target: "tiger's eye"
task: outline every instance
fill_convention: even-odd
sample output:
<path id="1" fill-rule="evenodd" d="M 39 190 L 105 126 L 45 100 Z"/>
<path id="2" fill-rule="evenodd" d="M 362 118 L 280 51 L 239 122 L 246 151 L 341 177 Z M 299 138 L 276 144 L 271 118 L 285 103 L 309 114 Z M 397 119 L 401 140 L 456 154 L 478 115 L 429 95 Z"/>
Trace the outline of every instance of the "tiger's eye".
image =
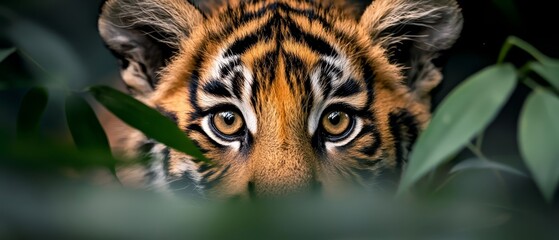
<path id="1" fill-rule="evenodd" d="M 242 117 L 237 113 L 233 111 L 224 111 L 218 113 L 214 115 L 212 120 L 215 127 L 218 131 L 225 135 L 232 135 L 236 133 L 242 129 L 244 123 Z"/>
<path id="2" fill-rule="evenodd" d="M 341 135 L 347 131 L 350 126 L 351 121 L 350 117 L 347 113 L 338 111 L 333 111 L 323 116 L 322 125 L 325 131 L 329 134 L 333 136 L 336 136 Z"/>

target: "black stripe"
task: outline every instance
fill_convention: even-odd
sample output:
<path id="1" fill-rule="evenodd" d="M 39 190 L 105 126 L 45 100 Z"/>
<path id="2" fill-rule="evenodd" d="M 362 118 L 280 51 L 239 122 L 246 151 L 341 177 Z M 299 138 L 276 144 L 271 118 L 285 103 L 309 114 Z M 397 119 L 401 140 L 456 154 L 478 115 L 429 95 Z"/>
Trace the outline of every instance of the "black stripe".
<path id="1" fill-rule="evenodd" d="M 355 147 L 357 140 L 361 139 L 362 138 L 366 135 L 372 135 L 373 139 L 377 134 L 374 133 L 377 132 L 378 134 L 378 131 L 375 126 L 371 125 L 364 125 L 361 130 L 354 138 L 354 140 L 343 146 L 340 146 L 339 149 L 342 150 L 347 150 Z M 376 138 L 375 141 L 376 143 Z"/>
<path id="2" fill-rule="evenodd" d="M 366 85 L 371 86 L 376 76 L 376 75 L 368 61 L 368 60 L 363 57 L 361 57 L 359 61 L 361 66 L 363 70 L 363 73 L 364 81 L 368 84 Z"/>
<path id="3" fill-rule="evenodd" d="M 304 81 L 304 91 L 306 95 L 307 97 L 308 95 L 308 99 L 306 103 L 303 107 L 304 107 L 305 112 L 310 112 L 313 106 L 314 102 L 314 98 L 313 94 L 311 94 L 312 89 L 311 84 L 311 80 L 309 76 L 307 76 Z"/>
<path id="4" fill-rule="evenodd" d="M 200 143 L 199 142 L 199 141 L 191 139 L 192 143 L 196 146 L 197 146 L 201 153 L 202 152 L 204 154 L 208 153 L 209 151 L 208 149 L 202 148 Z M 201 160 L 195 159 L 193 158 L 195 162 L 199 162 Z"/>
<path id="5" fill-rule="evenodd" d="M 368 167 L 371 168 L 375 166 L 383 160 L 383 158 L 373 159 L 359 158 L 355 158 L 355 159 L 360 165 L 364 167 Z"/>
<path id="6" fill-rule="evenodd" d="M 225 85 L 223 83 L 216 80 L 212 80 L 203 87 L 203 90 L 210 94 L 221 97 L 232 97 L 231 93 L 229 91 Z"/>
<path id="7" fill-rule="evenodd" d="M 163 156 L 164 154 L 163 163 L 163 167 L 165 176 L 167 177 L 169 176 L 170 168 L 170 162 L 169 164 L 170 158 L 170 151 L 168 147 L 165 147 L 162 151 Z"/>
<path id="8" fill-rule="evenodd" d="M 346 97 L 354 95 L 362 91 L 360 85 L 353 79 L 349 79 L 336 89 L 333 94 L 333 97 Z"/>
<path id="9" fill-rule="evenodd" d="M 241 72 L 235 72 L 233 77 L 231 81 L 232 81 L 232 87 L 234 94 L 238 99 L 242 99 L 242 92 L 244 84 L 243 84 L 246 80 Z"/>
<path id="10" fill-rule="evenodd" d="M 364 125 L 361 132 L 357 135 L 351 143 L 351 145 L 349 144 L 344 147 L 350 147 L 354 147 L 353 146 L 358 138 L 359 139 L 365 135 L 372 135 L 373 141 L 374 141 L 372 145 L 363 147 L 362 148 L 358 150 L 365 155 L 371 157 L 375 156 L 377 152 L 380 148 L 382 143 L 382 139 L 381 138 L 380 133 L 376 126 L 372 125 Z M 374 116 L 370 116 L 371 120 L 373 121 L 375 120 Z"/>
<path id="11" fill-rule="evenodd" d="M 361 57 L 359 61 L 363 70 L 363 75 L 366 86 L 367 94 L 367 99 L 366 108 L 373 105 L 373 101 L 375 100 L 373 85 L 374 80 L 376 76 L 376 75 L 372 68 L 368 62 L 364 57 Z"/>
<path id="12" fill-rule="evenodd" d="M 302 15 L 310 19 L 315 19 L 316 15 L 316 14 L 313 9 L 298 9 L 288 5 L 284 3 L 279 3 L 279 8 L 287 12 Z"/>
<path id="13" fill-rule="evenodd" d="M 254 45 L 261 39 L 265 40 L 271 38 L 274 32 L 273 27 L 279 23 L 279 16 L 276 15 L 268 20 L 263 26 L 257 29 L 253 32 L 242 38 L 238 39 L 224 52 L 226 52 L 225 57 L 242 54 L 252 47 Z"/>
<path id="14" fill-rule="evenodd" d="M 310 34 L 304 34 L 302 35 L 306 43 L 315 51 L 323 55 L 332 56 L 336 56 L 338 55 L 337 51 L 335 51 L 333 47 L 325 41 L 321 39 Z"/>
<path id="15" fill-rule="evenodd" d="M 322 13 L 318 13 L 313 10 L 315 9 L 297 9 L 290 6 L 284 3 L 273 3 L 263 7 L 257 11 L 253 12 L 246 12 L 242 14 L 240 21 L 236 22 L 245 23 L 254 20 L 263 16 L 270 11 L 276 11 L 278 8 L 290 14 L 294 14 L 306 17 L 311 20 L 317 21 L 325 28 L 325 32 L 329 32 L 333 33 L 336 37 L 352 46 L 356 46 L 358 45 L 354 37 L 348 35 L 344 32 L 333 28 L 332 24 L 324 18 Z M 225 35 L 229 34 L 233 29 L 226 29 L 229 31 L 224 31 Z M 310 2 L 311 4 L 316 5 L 316 3 Z M 242 6 L 241 9 L 245 9 Z"/>
<path id="16" fill-rule="evenodd" d="M 253 12 L 245 12 L 241 17 L 241 22 L 247 22 L 263 16 L 270 11 L 274 11 L 277 10 L 278 4 L 279 3 L 272 3 L 263 7 L 257 11 Z"/>
<path id="17" fill-rule="evenodd" d="M 282 3 L 273 3 L 266 6 L 255 12 L 248 12 L 241 14 L 239 19 L 233 21 L 233 23 L 228 24 L 224 24 L 224 27 L 220 31 L 211 33 L 207 37 L 209 41 L 219 42 L 223 40 L 225 35 L 226 36 L 230 35 L 235 29 L 243 24 L 261 17 L 265 16 L 266 13 L 272 10 L 276 10 L 279 6 L 283 10 L 295 14 L 304 15 L 313 20 L 320 22 L 324 28 L 324 32 L 330 32 L 336 36 L 337 38 L 351 46 L 358 46 L 356 39 L 354 37 L 336 29 L 323 17 L 323 13 L 316 13 L 312 10 L 308 9 L 307 10 L 295 9 Z M 226 15 L 236 15 L 233 9 L 229 8 L 225 14 Z M 246 9 L 246 2 L 241 2 L 240 10 Z"/>
<path id="18" fill-rule="evenodd" d="M 323 96 L 326 98 L 330 93 L 332 89 L 331 83 L 332 81 L 331 77 L 325 74 L 320 74 L 320 76 L 318 80 L 319 87 L 323 90 Z"/>
<path id="19" fill-rule="evenodd" d="M 255 44 L 259 39 L 259 34 L 256 32 L 253 33 L 248 35 L 243 38 L 237 39 L 229 48 L 226 52 L 225 56 L 227 57 L 243 53 Z"/>
<path id="20" fill-rule="evenodd" d="M 389 123 L 390 131 L 393 136 L 395 144 L 397 166 L 398 168 L 402 167 L 408 156 L 404 156 L 404 150 L 410 151 L 417 138 L 419 133 L 418 122 L 408 110 L 402 110 L 396 113 L 389 113 Z"/>
<path id="21" fill-rule="evenodd" d="M 334 50 L 332 46 L 323 40 L 317 37 L 307 33 L 300 31 L 301 27 L 296 24 L 292 19 L 288 17 L 285 22 L 290 33 L 292 37 L 299 41 L 303 41 L 314 51 L 322 55 L 331 56 L 338 56 L 338 52 Z"/>
<path id="22" fill-rule="evenodd" d="M 194 112 L 189 116 L 191 122 L 195 120 L 197 118 L 201 117 L 200 114 L 202 110 L 197 103 L 197 99 L 199 80 L 199 73 L 202 62 L 203 53 L 205 52 L 205 49 L 202 45 L 202 49 L 200 51 L 196 51 L 197 53 L 193 58 L 194 65 L 193 68 L 189 83 L 189 100 L 194 110 Z"/>
<path id="23" fill-rule="evenodd" d="M 257 103 L 258 99 L 258 94 L 257 94 L 260 88 L 260 84 L 258 79 L 254 79 L 251 86 L 251 103 L 254 108 L 256 108 L 258 107 Z"/>
<path id="24" fill-rule="evenodd" d="M 203 163 L 198 167 L 197 171 L 200 173 L 203 173 L 212 168 L 213 166 L 209 164 L 205 163 Z"/>
<path id="25" fill-rule="evenodd" d="M 147 141 L 142 143 L 137 149 L 137 151 L 143 154 L 149 154 L 155 145 L 155 142 L 154 142 L 150 140 Z"/>
<path id="26" fill-rule="evenodd" d="M 380 137 L 380 133 L 375 129 L 372 133 L 373 135 L 374 141 L 372 145 L 368 146 L 366 146 L 360 149 L 360 152 L 366 155 L 371 157 L 376 155 L 377 151 L 381 148 L 380 147 L 382 141 Z"/>
<path id="27" fill-rule="evenodd" d="M 286 77 L 290 78 L 288 79 L 287 79 L 291 89 L 293 89 L 296 84 L 291 81 L 293 80 L 289 77 L 292 73 L 293 74 L 298 77 L 303 77 L 304 75 L 302 66 L 304 66 L 304 61 L 298 56 L 291 53 L 285 52 L 287 51 L 282 51 L 282 55 L 284 59 L 285 65 L 284 73 Z M 298 80 L 300 79 L 296 79 L 294 80 Z"/>
<path id="28" fill-rule="evenodd" d="M 220 171 L 218 175 L 214 179 L 210 180 L 208 179 L 211 177 L 215 174 L 218 173 L 214 170 L 210 170 L 207 174 L 203 176 L 200 182 L 200 185 L 204 186 L 205 189 L 210 189 L 214 187 L 220 183 L 225 175 L 226 174 L 227 174 L 230 169 L 231 165 L 227 165 L 224 169 Z"/>
<path id="29" fill-rule="evenodd" d="M 260 70 L 261 76 L 269 80 L 268 84 L 271 84 L 275 78 L 276 70 L 276 69 L 278 65 L 278 61 L 279 43 L 276 48 L 272 51 L 264 54 L 264 56 L 260 58 L 255 60 L 255 66 L 258 66 Z"/>
<path id="30" fill-rule="evenodd" d="M 277 12 L 278 8 L 286 12 L 293 13 L 305 16 L 311 19 L 319 19 L 322 23 L 327 21 L 323 18 L 317 16 L 313 9 L 297 9 L 284 3 L 275 2 L 265 6 L 256 11 L 252 12 L 245 12 L 241 17 L 241 22 L 245 22 L 253 20 L 262 17 L 267 13 L 271 11 Z"/>
<path id="31" fill-rule="evenodd" d="M 217 148 L 222 150 L 226 148 L 226 146 L 224 146 L 218 143 L 206 134 L 206 132 L 197 124 L 191 124 L 187 126 L 187 130 L 197 132 L 204 136 L 206 139 L 208 141 Z M 208 152 L 210 150 L 205 148 L 197 141 L 193 140 L 192 140 L 199 149 L 204 153 Z"/>

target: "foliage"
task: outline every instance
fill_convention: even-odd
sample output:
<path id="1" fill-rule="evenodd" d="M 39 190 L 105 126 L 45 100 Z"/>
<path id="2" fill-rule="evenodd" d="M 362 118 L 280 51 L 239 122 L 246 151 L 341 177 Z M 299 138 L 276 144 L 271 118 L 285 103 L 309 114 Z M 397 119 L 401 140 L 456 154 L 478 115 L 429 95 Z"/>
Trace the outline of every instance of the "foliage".
<path id="1" fill-rule="evenodd" d="M 360 194 L 338 200 L 328 201 L 305 197 L 277 202 L 264 201 L 249 205 L 238 203 L 217 203 L 192 199 L 171 199 L 114 185 L 108 188 L 100 188 L 68 177 L 69 172 L 83 176 L 96 169 L 109 168 L 114 174 L 116 166 L 128 164 L 129 160 L 118 159 L 112 156 L 106 136 L 89 100 L 94 99 L 123 121 L 150 137 L 175 149 L 189 154 L 203 161 L 208 161 L 179 128 L 171 120 L 132 97 L 106 86 L 95 86 L 80 90 L 73 90 L 64 84 L 68 79 L 52 74 L 29 54 L 22 50 L 13 48 L 0 50 L 0 63 L 8 58 L 20 57 L 40 71 L 40 79 L 51 79 L 45 82 L 30 83 L 22 100 L 17 120 L 16 137 L 0 130 L 0 193 L 4 195 L 0 203 L 0 238 L 14 233 L 3 226 L 14 227 L 16 236 L 33 237 L 54 236 L 72 238 L 83 236 L 94 238 L 133 238 L 148 239 L 168 237 L 199 238 L 305 238 L 367 238 L 371 236 L 398 238 L 437 238 L 477 237 L 481 234 L 488 239 L 518 237 L 515 230 L 542 230 L 525 223 L 547 223 L 547 215 L 537 212 L 540 204 L 537 200 L 527 207 L 520 207 L 500 198 L 489 198 L 484 201 L 472 201 L 465 196 L 470 192 L 461 192 L 468 186 L 486 185 L 496 192 L 493 182 L 506 183 L 503 173 L 510 177 L 533 180 L 551 208 L 554 203 L 559 181 L 559 114 L 559 61 L 545 56 L 532 46 L 518 38 L 512 37 L 505 42 L 497 64 L 489 67 L 470 77 L 454 90 L 435 111 L 431 123 L 417 141 L 399 187 L 397 197 Z M 487 157 L 482 150 L 484 132 L 510 98 L 513 91 L 522 84 L 534 89 L 525 101 L 518 126 L 519 142 L 523 161 L 530 172 Z M 40 132 L 43 115 L 49 103 L 58 97 L 51 92 L 63 93 L 67 127 L 74 141 L 66 142 Z M 518 68 L 511 63 L 504 63 L 512 47 L 519 47 L 535 59 Z M 454 156 L 465 148 L 472 152 L 476 158 L 459 162 Z M 494 181 L 484 181 L 480 178 L 467 176 L 474 170 L 491 173 Z M 46 181 L 38 185 L 29 179 L 40 178 Z M 515 190 L 497 185 L 502 190 Z"/>
<path id="2" fill-rule="evenodd" d="M 177 150 L 181 151 L 190 155 L 201 161 L 209 162 L 199 150 L 195 146 L 191 140 L 186 137 L 185 133 L 178 128 L 174 122 L 163 116 L 158 112 L 126 94 L 120 92 L 109 87 L 99 86 L 91 87 L 88 91 L 102 104 L 117 116 L 129 125 L 142 131 L 147 136 Z"/>
<path id="3" fill-rule="evenodd" d="M 403 176 L 399 191 L 403 193 L 428 172 L 433 170 L 462 148 L 467 147 L 480 159 L 491 163 L 484 166 L 501 172 L 503 168 L 511 169 L 511 167 L 498 167 L 481 153 L 481 137 L 480 130 L 484 130 L 495 117 L 511 94 L 517 81 L 526 84 L 535 90 L 527 99 L 523 109 L 519 126 L 520 137 L 519 142 L 526 164 L 531 171 L 532 175 L 548 202 L 552 202 L 559 182 L 559 148 L 554 147 L 559 139 L 559 113 L 553 109 L 559 109 L 559 88 L 555 83 L 559 76 L 559 61 L 549 58 L 527 43 L 515 37 L 509 37 L 505 43 L 499 57 L 499 64 L 487 68 L 467 79 L 452 92 L 448 96 L 433 115 L 431 123 L 418 140 L 410 157 L 410 163 Z M 513 46 L 517 46 L 532 55 L 539 62 L 530 62 L 516 71 L 511 63 L 503 63 L 507 54 Z M 546 87 L 534 82 L 530 77 L 531 70 L 546 80 L 552 86 Z M 478 145 L 473 145 L 470 141 L 478 133 Z"/>

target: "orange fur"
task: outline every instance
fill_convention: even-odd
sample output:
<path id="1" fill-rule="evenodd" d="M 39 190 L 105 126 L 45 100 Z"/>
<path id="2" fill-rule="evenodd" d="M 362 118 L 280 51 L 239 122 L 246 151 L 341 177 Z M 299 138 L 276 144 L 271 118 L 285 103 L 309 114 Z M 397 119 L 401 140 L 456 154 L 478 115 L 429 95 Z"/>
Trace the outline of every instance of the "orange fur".
<path id="1" fill-rule="evenodd" d="M 182 0 L 153 1 L 149 0 L 135 0 L 130 2 L 142 2 L 144 8 L 155 7 L 165 10 L 162 17 L 171 21 L 157 26 L 171 34 L 172 46 L 178 46 L 177 52 L 159 73 L 159 82 L 154 92 L 145 98 L 149 105 L 156 106 L 176 115 L 178 126 L 182 129 L 206 151 L 206 156 L 214 161 L 216 166 L 200 173 L 210 181 L 220 183 L 206 190 L 208 195 L 220 197 L 242 196 L 247 197 L 253 193 L 263 196 L 296 193 L 312 187 L 314 183 L 320 182 L 325 193 L 334 193 L 341 189 L 344 181 L 354 181 L 366 185 L 375 185 L 362 176 L 365 171 L 374 178 L 400 167 L 397 146 L 408 133 L 394 133 L 394 129 L 424 128 L 430 118 L 428 92 L 441 80 L 440 72 L 435 68 L 430 69 L 430 79 L 416 83 L 419 89 L 412 89 L 406 85 L 405 66 L 390 60 L 391 54 L 387 44 L 405 40 L 408 36 L 395 37 L 383 32 L 404 20 L 409 21 L 435 13 L 446 6 L 440 2 L 447 2 L 453 12 L 457 6 L 449 1 L 422 0 L 424 6 L 411 0 L 375 0 L 360 19 L 355 15 L 360 11 L 349 4 L 336 1 L 322 1 L 266 0 L 249 3 L 241 1 L 226 1 L 218 7 L 202 6 L 207 11 L 204 18 L 191 6 Z M 257 133 L 253 136 L 252 144 L 245 153 L 215 147 L 204 133 L 187 130 L 190 125 L 201 125 L 201 119 L 192 120 L 191 116 L 197 111 L 190 101 L 193 90 L 192 79 L 196 77 L 196 86 L 202 86 L 212 81 L 213 68 L 222 50 L 261 30 L 262 26 L 279 17 L 278 24 L 271 27 L 272 36 L 259 36 L 258 41 L 241 54 L 239 62 L 249 70 L 259 87 L 251 96 L 256 98 Z M 341 54 L 340 59 L 346 59 L 345 70 L 361 89 L 370 89 L 375 94 L 369 106 L 367 91 L 356 94 L 347 100 L 348 104 L 364 108 L 373 118 L 363 118 L 360 124 L 374 128 L 376 134 L 366 134 L 355 139 L 350 148 L 336 148 L 325 154 L 318 151 L 312 143 L 314 138 L 308 132 L 308 113 L 303 107 L 311 101 L 303 79 L 312 73 L 322 58 L 312 45 L 301 42 L 282 21 L 288 19 L 301 31 L 323 41 Z M 184 173 L 176 168 L 193 159 L 171 149 L 168 166 L 171 177 L 181 177 Z M 312 9 L 314 17 L 279 7 L 247 21 L 239 23 L 246 12 L 257 12 L 273 3 L 282 4 L 296 10 Z M 144 138 L 135 135 L 127 146 L 132 149 Z M 291 54 L 301 60 L 301 66 L 291 66 L 289 61 Z M 379 147 L 373 154 L 362 150 L 375 144 Z M 112 9 L 119 0 L 110 0 L 104 11 Z M 263 64 L 261 59 L 271 55 L 275 62 Z M 208 101 L 203 95 L 197 95 L 196 102 Z M 101 25 L 114 18 L 101 18 Z M 373 76 L 366 75 L 368 68 L 372 69 Z M 185 28 L 189 34 L 182 33 L 178 27 Z M 195 163 L 199 168 L 203 163 Z"/>

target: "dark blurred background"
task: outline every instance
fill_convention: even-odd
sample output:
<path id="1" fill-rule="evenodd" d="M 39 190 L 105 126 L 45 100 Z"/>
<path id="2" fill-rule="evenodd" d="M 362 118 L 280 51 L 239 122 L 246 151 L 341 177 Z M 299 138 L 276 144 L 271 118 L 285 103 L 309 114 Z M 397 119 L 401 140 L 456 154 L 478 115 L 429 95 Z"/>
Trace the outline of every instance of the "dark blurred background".
<path id="1" fill-rule="evenodd" d="M 26 87 L 24 83 L 36 81 L 58 86 L 57 81 L 63 81 L 73 89 L 80 89 L 92 84 L 108 84 L 119 87 L 116 61 L 105 48 L 98 35 L 96 23 L 102 0 L 3 0 L 0 4 L 0 48 L 17 47 L 21 53 L 12 55 L 8 60 L 0 65 L 0 90 L 15 86 L 16 90 L 0 91 L 0 124 L 5 132 L 14 132 L 18 106 Z M 495 63 L 500 49 L 507 36 L 515 35 L 527 41 L 549 56 L 558 57 L 559 33 L 555 30 L 557 21 L 556 12 L 549 1 L 539 0 L 457 0 L 463 9 L 464 19 L 464 29 L 461 37 L 453 49 L 446 52 L 437 62 L 444 69 L 445 79 L 442 85 L 435 91 L 434 100 L 435 106 L 461 81 L 482 68 Z M 487 132 L 483 151 L 497 160 L 502 160 L 522 168 L 522 164 L 516 160 L 518 155 L 516 135 L 518 112 L 529 89 L 520 84 L 512 99 Z M 45 134 L 57 135 L 62 139 L 67 139 L 67 130 L 65 126 L 61 104 L 62 94 L 57 94 L 56 86 L 51 94 L 53 98 L 45 115 Z M 508 59 L 519 66 L 527 60 L 529 56 L 517 50 L 512 52 Z M 20 54 L 28 55 L 37 61 L 44 69 L 37 68 Z"/>
<path id="2" fill-rule="evenodd" d="M 15 47 L 19 50 L 0 65 L 0 137 L 5 135 L 14 136 L 16 131 L 16 120 L 21 100 L 31 85 L 49 86 L 50 99 L 42 123 L 41 134 L 51 141 L 71 143 L 64 114 L 64 101 L 66 85 L 77 91 L 93 84 L 107 84 L 120 88 L 117 63 L 103 44 L 97 32 L 97 19 L 102 0 L 0 0 L 0 49 Z M 92 234 L 82 222 L 104 229 L 115 229 L 128 239 L 131 232 L 137 232 L 137 239 L 148 238 L 159 238 L 158 233 L 191 227 L 186 233 L 202 231 L 208 226 L 215 227 L 215 221 L 201 221 L 193 217 L 184 224 L 185 219 L 178 212 L 183 210 L 184 216 L 206 216 L 209 209 L 182 209 L 183 205 L 156 206 L 149 199 L 127 195 L 123 198 L 113 198 L 114 193 L 99 195 L 81 191 L 82 185 L 77 186 L 78 191 L 60 192 L 59 188 L 67 183 L 51 185 L 44 184 L 39 175 L 33 174 L 31 178 L 22 177 L 10 172 L 0 171 L 0 195 L 5 194 L 0 199 L 0 238 L 10 232 L 9 223 L 20 227 L 14 231 L 24 235 L 37 232 L 36 238 L 44 238 L 43 231 L 50 232 L 49 227 L 58 226 L 61 233 L 70 230 Z M 469 76 L 488 65 L 495 64 L 502 45 L 508 36 L 514 35 L 526 40 L 548 56 L 559 58 L 559 34 L 556 30 L 557 12 L 551 1 L 537 0 L 458 0 L 464 15 L 464 29 L 461 37 L 453 48 L 442 55 L 437 64 L 443 68 L 445 78 L 442 84 L 434 93 L 434 107 L 458 84 Z M 519 157 L 517 142 L 517 118 L 529 89 L 520 83 L 512 98 L 486 132 L 483 150 L 491 160 L 500 161 L 527 172 Z M 526 209 L 541 208 L 541 212 L 550 212 L 530 178 L 516 178 L 506 182 L 512 190 L 509 199 L 519 205 L 532 205 Z M 534 233 L 546 234 L 541 228 L 554 231 L 549 236 L 557 236 L 557 217 L 551 220 L 544 218 L 533 221 L 534 214 L 510 210 L 520 216 L 510 225 L 512 229 L 526 230 L 524 235 L 510 235 L 517 239 L 534 239 Z M 466 185 L 455 184 L 461 191 L 454 191 L 458 199 L 475 195 L 461 190 L 468 186 L 474 188 L 478 195 L 495 195 L 502 190 L 491 173 L 492 178 L 466 179 Z M 361 215 L 376 216 L 354 206 L 354 211 L 319 219 L 338 219 L 329 227 L 323 227 L 319 220 L 317 225 L 322 230 L 331 228 L 342 229 L 349 223 L 369 229 L 369 225 L 345 220 Z M 532 58 L 516 48 L 507 59 L 519 67 Z M 245 223 L 247 231 L 260 228 L 249 221 L 242 221 L 225 215 L 214 215 L 218 222 L 224 219 L 235 224 Z M 404 217 L 394 222 L 394 226 L 402 226 L 401 220 L 406 219 L 414 226 L 424 221 L 424 214 L 416 220 Z M 231 216 L 242 216 L 262 225 L 258 218 L 254 218 L 244 210 Z M 303 220 L 296 217 L 283 222 L 304 223 L 308 225 L 316 222 Z M 115 236 L 115 232 L 98 231 L 95 236 L 102 239 L 107 234 Z M 332 207 L 328 206 L 311 213 L 328 213 Z M 471 154 L 466 151 L 459 155 L 459 159 L 470 158 Z M 138 229 L 137 223 L 151 227 Z M 280 209 L 270 216 L 285 212 Z M 260 217 L 267 214 L 253 211 Z M 6 204 L 6 198 L 16 204 Z M 239 226 L 224 229 L 244 229 Z M 228 231 L 223 231 L 224 236 L 230 236 Z M 119 220 L 125 225 L 115 225 Z M 337 206 L 353 206 L 345 203 Z M 74 204 L 70 199 L 79 199 Z M 273 221 L 272 227 L 280 221 Z M 527 229 L 525 222 L 532 227 Z M 482 219 L 476 217 L 473 222 Z M 338 208 L 344 213 L 346 209 Z"/>

